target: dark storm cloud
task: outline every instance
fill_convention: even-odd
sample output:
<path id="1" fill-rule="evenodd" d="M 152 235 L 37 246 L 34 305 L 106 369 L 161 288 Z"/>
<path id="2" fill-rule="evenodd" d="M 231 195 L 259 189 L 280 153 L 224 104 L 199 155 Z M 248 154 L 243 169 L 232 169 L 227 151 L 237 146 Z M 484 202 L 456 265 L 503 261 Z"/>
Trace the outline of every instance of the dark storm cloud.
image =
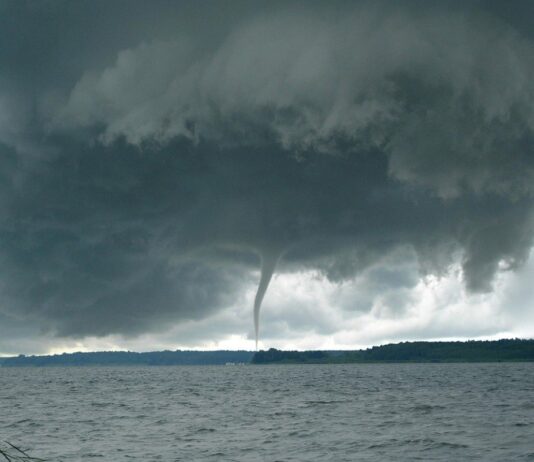
<path id="1" fill-rule="evenodd" d="M 384 3 L 325 3 L 260 6 L 232 3 L 208 3 L 206 13 L 193 3 L 136 3 L 8 2 L 2 4 L 0 95 L 0 272 L 0 308 L 7 316 L 64 336 L 131 334 L 165 327 L 175 321 L 202 318 L 226 306 L 260 266 L 260 257 L 280 258 L 281 271 L 318 269 L 334 281 L 342 281 L 373 267 L 369 281 L 377 287 L 413 288 L 417 277 L 372 266 L 402 248 L 415 252 L 421 274 L 443 274 L 460 258 L 467 289 L 487 292 L 498 269 L 519 267 L 527 258 L 532 239 L 534 96 L 534 46 L 519 5 L 515 15 L 498 5 L 414 2 L 394 6 Z"/>

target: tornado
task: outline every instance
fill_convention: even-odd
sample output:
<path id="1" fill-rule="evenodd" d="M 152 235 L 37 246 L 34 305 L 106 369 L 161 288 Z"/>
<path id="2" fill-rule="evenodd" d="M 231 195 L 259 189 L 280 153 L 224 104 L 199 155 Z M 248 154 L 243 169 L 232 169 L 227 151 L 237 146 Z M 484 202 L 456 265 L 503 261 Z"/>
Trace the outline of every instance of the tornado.
<path id="1" fill-rule="evenodd" d="M 276 253 L 264 253 L 261 257 L 261 275 L 259 283 L 254 302 L 254 321 L 255 333 L 256 351 L 258 347 L 259 329 L 259 318 L 261 305 L 265 294 L 277 264 L 280 255 Z"/>

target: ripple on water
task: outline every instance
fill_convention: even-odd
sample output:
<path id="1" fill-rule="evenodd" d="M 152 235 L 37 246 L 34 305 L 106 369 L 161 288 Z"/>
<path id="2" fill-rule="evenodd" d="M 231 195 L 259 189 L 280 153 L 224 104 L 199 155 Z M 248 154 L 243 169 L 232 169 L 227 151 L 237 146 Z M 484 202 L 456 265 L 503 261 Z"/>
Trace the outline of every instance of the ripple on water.
<path id="1" fill-rule="evenodd" d="M 199 367 L 0 369 L 0 403 L 2 414 L 2 439 L 30 448 L 33 455 L 63 462 L 94 459 L 115 462 L 136 460 L 193 461 L 349 461 L 476 460 L 493 461 L 534 459 L 531 440 L 534 423 L 534 364 L 478 364 L 342 365 L 243 367 L 238 372 L 222 367 Z"/>

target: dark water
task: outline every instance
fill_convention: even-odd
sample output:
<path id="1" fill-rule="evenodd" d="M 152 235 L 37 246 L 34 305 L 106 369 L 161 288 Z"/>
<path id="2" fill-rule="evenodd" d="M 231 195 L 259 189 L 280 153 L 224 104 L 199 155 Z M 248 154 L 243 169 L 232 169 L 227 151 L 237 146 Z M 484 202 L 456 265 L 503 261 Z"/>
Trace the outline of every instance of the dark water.
<path id="1" fill-rule="evenodd" d="M 31 449 L 31 454 L 53 460 L 157 461 L 432 461 L 493 461 L 534 460 L 534 363 L 528 364 L 446 364 L 376 365 L 167 367 L 123 368 L 0 368 L 0 438 Z"/>

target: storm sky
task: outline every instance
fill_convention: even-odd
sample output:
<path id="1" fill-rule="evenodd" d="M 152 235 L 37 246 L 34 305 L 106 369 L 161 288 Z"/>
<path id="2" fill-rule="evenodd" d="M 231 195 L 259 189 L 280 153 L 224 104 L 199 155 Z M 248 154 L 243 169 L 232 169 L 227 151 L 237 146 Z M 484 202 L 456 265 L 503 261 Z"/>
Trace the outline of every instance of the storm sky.
<path id="1" fill-rule="evenodd" d="M 262 267 L 276 266 L 260 312 L 260 347 L 307 348 L 353 348 L 400 340 L 534 336 L 534 257 L 530 258 L 534 232 L 534 5 L 531 1 L 278 2 L 202 1 L 11 1 L 0 2 L 0 354 L 37 353 L 101 349 L 254 348 L 253 306 Z"/>

